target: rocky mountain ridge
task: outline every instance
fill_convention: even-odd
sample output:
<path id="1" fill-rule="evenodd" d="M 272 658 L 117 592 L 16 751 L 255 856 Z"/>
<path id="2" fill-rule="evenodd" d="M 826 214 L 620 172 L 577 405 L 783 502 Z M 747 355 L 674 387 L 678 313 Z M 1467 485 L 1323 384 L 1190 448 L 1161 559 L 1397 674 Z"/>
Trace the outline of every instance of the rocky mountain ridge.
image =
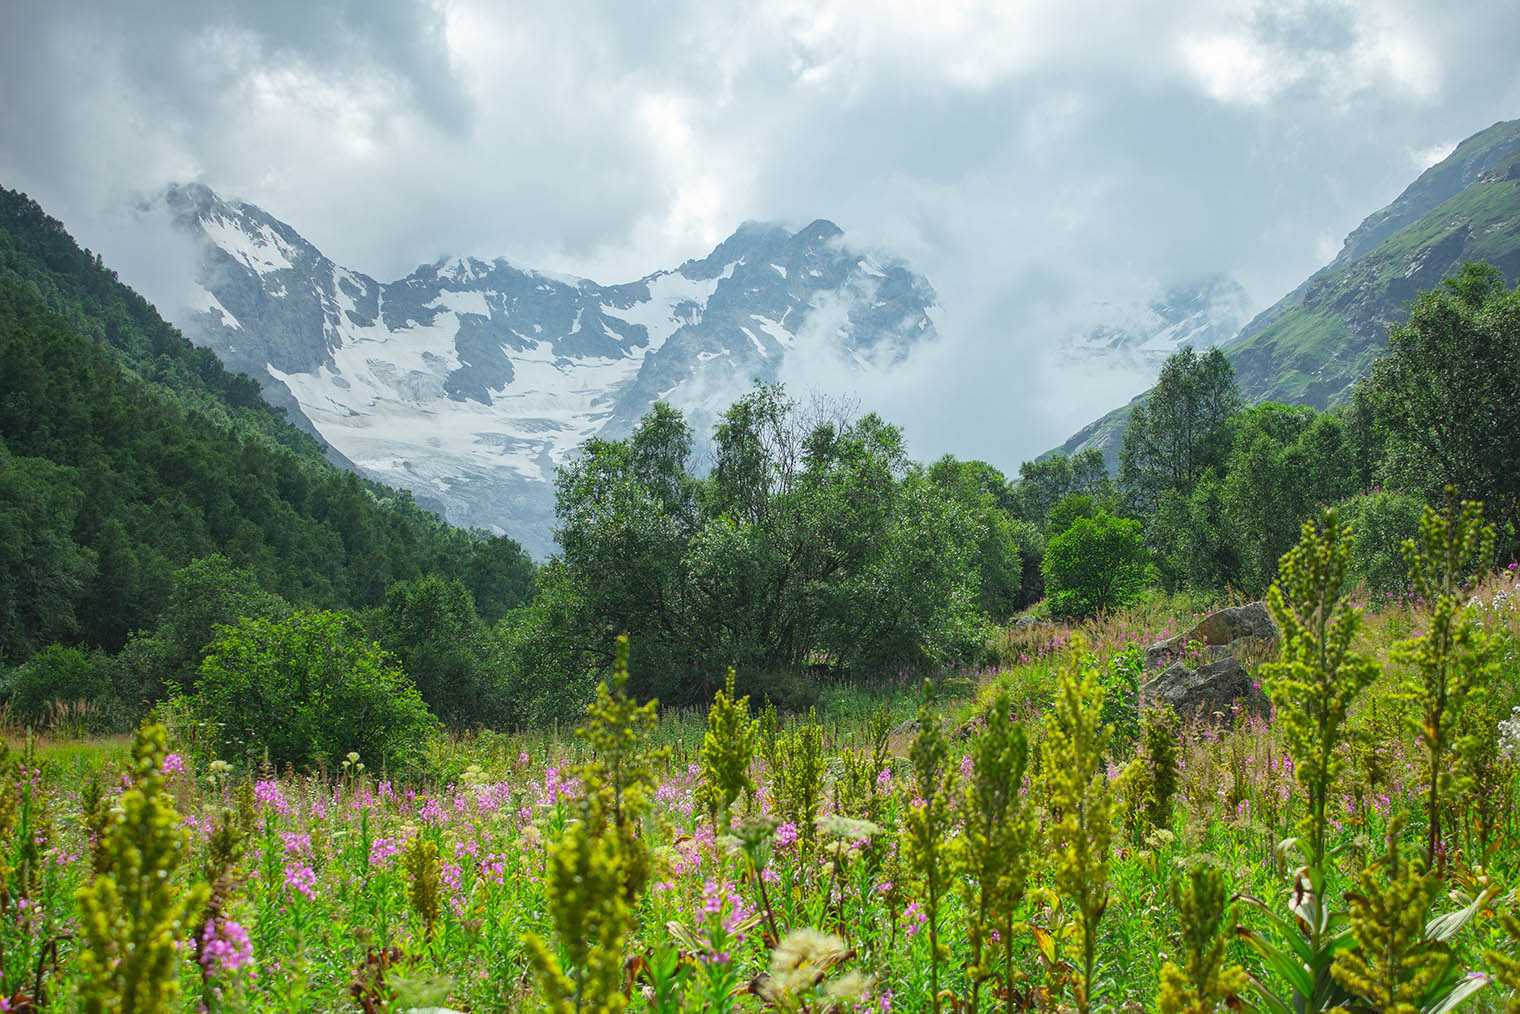
<path id="1" fill-rule="evenodd" d="M 203 185 L 169 186 L 149 211 L 164 214 L 198 245 L 198 299 L 175 321 L 190 340 L 215 350 L 226 366 L 259 380 L 266 397 L 326 443 L 336 459 L 388 485 L 406 488 L 453 523 L 509 533 L 540 559 L 552 550 L 554 472 L 587 438 L 624 436 L 656 400 L 683 409 L 698 438 L 753 379 L 775 381 L 785 358 L 803 348 L 862 368 L 900 363 L 916 343 L 935 340 L 933 287 L 902 264 L 851 249 L 834 223 L 820 219 L 795 232 L 770 224 L 746 223 L 705 257 L 616 286 L 537 271 L 501 259 L 447 258 L 423 266 L 388 284 L 336 264 L 289 226 L 252 204 L 223 198 Z"/>
<path id="2" fill-rule="evenodd" d="M 1190 283 L 1172 286 L 1154 298 L 1133 306 L 1106 305 L 1098 312 L 1105 320 L 1082 333 L 1069 337 L 1063 344 L 1063 360 L 1076 364 L 1097 360 L 1111 360 L 1134 367 L 1138 373 L 1154 377 L 1166 358 L 1186 345 L 1201 349 L 1212 348 L 1236 336 L 1245 320 L 1250 299 L 1236 280 L 1223 275 L 1214 275 Z"/>

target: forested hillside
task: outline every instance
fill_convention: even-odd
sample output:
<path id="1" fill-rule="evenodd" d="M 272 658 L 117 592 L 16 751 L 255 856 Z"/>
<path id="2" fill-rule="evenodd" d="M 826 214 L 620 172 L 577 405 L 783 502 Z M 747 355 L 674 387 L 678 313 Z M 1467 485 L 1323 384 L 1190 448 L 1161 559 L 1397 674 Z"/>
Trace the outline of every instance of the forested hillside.
<path id="1" fill-rule="evenodd" d="M 1409 586 L 1401 545 L 1417 535 L 1422 508 L 1443 503 L 1450 488 L 1483 504 L 1497 532 L 1492 562 L 1509 562 L 1520 552 L 1520 413 L 1520 293 L 1494 265 L 1471 263 L 1415 300 L 1405 323 L 1387 329 L 1386 347 L 1345 402 L 1326 411 L 1274 402 L 1250 405 L 1236 371 L 1221 348 L 1200 356 L 1188 348 L 1169 359 L 1154 390 L 1127 415 L 1116 483 L 1107 479 L 1098 449 L 1024 464 L 1017 491 L 1020 503 L 1054 504 L 1043 523 L 1036 510 L 1025 514 L 1046 533 L 1047 597 L 1053 611 L 1086 616 L 1133 601 L 1147 583 L 1208 593 L 1262 594 L 1278 576 L 1279 559 L 1298 540 L 1301 524 L 1333 506 L 1358 534 L 1348 573 L 1378 599 L 1407 593 Z M 1118 559 L 1116 547 L 1127 547 L 1133 579 L 1117 593 L 1092 598 L 1089 588 L 1110 583 Z M 1090 475 L 1081 496 L 1032 493 L 1080 470 Z"/>
<path id="2" fill-rule="evenodd" d="M 117 651 L 134 631 L 152 629 L 165 618 L 179 570 L 197 559 L 218 554 L 261 589 L 302 607 L 356 609 L 379 606 L 392 583 L 438 573 L 464 582 L 483 616 L 493 621 L 530 594 L 534 568 L 512 540 L 450 528 L 397 493 L 330 466 L 317 445 L 262 402 L 253 381 L 226 373 L 213 353 L 192 346 L 25 195 L 0 191 L 0 605 L 0 662 L 18 664 L 44 644 L 56 643 Z"/>

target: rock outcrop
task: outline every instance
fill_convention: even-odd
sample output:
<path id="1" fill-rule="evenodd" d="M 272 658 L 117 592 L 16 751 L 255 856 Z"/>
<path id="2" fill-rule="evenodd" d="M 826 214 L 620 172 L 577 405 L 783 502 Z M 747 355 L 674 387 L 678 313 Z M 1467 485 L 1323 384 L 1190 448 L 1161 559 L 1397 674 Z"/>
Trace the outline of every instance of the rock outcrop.
<path id="1" fill-rule="evenodd" d="M 1210 722 L 1233 719 L 1239 713 L 1267 716 L 1271 705 L 1246 666 L 1268 659 L 1275 651 L 1279 632 L 1263 602 L 1255 602 L 1211 613 L 1189 629 L 1150 646 L 1144 654 L 1147 672 L 1161 671 L 1141 685 L 1139 698 L 1141 708 L 1167 704 L 1182 720 Z M 1194 643 L 1202 647 L 1202 655 L 1191 658 L 1182 657 Z"/>
<path id="2" fill-rule="evenodd" d="M 1209 723 L 1232 721 L 1239 714 L 1252 714 L 1265 717 L 1270 709 L 1269 702 L 1252 676 L 1235 656 L 1227 655 L 1191 669 L 1182 661 L 1177 661 L 1140 687 L 1140 705 L 1142 709 L 1162 705 L 1169 706 L 1182 720 Z"/>
<path id="3" fill-rule="evenodd" d="M 1208 615 L 1191 628 L 1165 640 L 1156 642 L 1145 650 L 1145 665 L 1148 670 L 1158 669 L 1168 660 L 1180 657 L 1190 643 L 1197 643 L 1205 648 L 1212 660 L 1227 654 L 1233 657 L 1251 659 L 1275 650 L 1279 632 L 1263 602 L 1253 602 L 1240 606 L 1227 608 Z"/>

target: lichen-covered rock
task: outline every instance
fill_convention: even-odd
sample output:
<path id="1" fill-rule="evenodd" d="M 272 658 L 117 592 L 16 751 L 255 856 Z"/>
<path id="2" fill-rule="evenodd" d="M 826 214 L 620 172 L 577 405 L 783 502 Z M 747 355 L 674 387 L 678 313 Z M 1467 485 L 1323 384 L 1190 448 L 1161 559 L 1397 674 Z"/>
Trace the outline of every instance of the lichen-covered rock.
<path id="1" fill-rule="evenodd" d="M 1189 643 L 1195 642 L 1208 648 L 1211 661 L 1217 661 L 1226 656 L 1254 661 L 1262 660 L 1274 651 L 1278 640 L 1278 630 L 1263 602 L 1254 602 L 1240 606 L 1227 608 L 1208 615 L 1191 628 L 1165 640 L 1156 642 L 1147 648 L 1145 654 L 1146 669 L 1153 671 L 1160 668 L 1169 660 L 1180 657 Z"/>
<path id="2" fill-rule="evenodd" d="M 1209 723 L 1233 720 L 1237 714 L 1253 714 L 1265 717 L 1269 712 L 1269 702 L 1252 676 L 1235 656 L 1227 654 L 1193 669 L 1178 660 L 1140 687 L 1139 697 L 1141 709 L 1164 704 L 1170 707 L 1182 720 Z"/>

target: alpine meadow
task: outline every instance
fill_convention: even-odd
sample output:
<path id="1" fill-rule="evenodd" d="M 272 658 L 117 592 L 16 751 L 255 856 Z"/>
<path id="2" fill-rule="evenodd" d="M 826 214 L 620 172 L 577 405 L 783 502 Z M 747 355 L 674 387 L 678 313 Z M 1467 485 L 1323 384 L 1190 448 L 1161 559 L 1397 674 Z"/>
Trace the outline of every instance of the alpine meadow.
<path id="1" fill-rule="evenodd" d="M 1463 61 L 1439 47 L 1492 34 L 1512 64 L 1513 11 L 1453 12 L 1449 34 L 1398 35 L 1429 12 L 1253 4 L 1238 46 L 1206 10 L 1162 38 L 1120 9 L 1123 47 L 1094 24 L 1060 64 L 1067 13 L 821 9 L 633 15 L 592 5 L 564 23 L 457 2 L 156 11 L 154 32 L 181 44 L 147 69 L 124 49 L 145 19 L 70 3 L 0 18 L 36 30 L 36 68 L 86 23 L 123 41 L 48 101 L 118 165 L 75 164 L 16 113 L 1 111 L 0 276 L 0 1011 L 15 1014 L 1014 1014 L 1520 1014 L 1520 119 L 1454 133 Z M 408 271 L 407 249 L 464 249 L 508 237 L 527 255 L 623 283 L 451 252 Z M 1208 184 L 1175 151 L 1302 171 Z M 151 187 L 102 219 L 77 194 L 152 168 Z M 1340 136 L 1393 164 L 1362 189 L 1326 149 Z M 1282 282 L 1288 240 L 1326 262 L 1272 306 L 1253 292 Z M 1415 177 L 1329 254 L 1348 205 Z M 0 75 L 12 95 L 37 72 L 16 35 Z M 826 198 L 857 228 L 796 211 Z M 1513 67 L 1481 83 L 1514 106 Z M 1168 140 L 1162 162 L 1139 159 L 1142 132 Z"/>

